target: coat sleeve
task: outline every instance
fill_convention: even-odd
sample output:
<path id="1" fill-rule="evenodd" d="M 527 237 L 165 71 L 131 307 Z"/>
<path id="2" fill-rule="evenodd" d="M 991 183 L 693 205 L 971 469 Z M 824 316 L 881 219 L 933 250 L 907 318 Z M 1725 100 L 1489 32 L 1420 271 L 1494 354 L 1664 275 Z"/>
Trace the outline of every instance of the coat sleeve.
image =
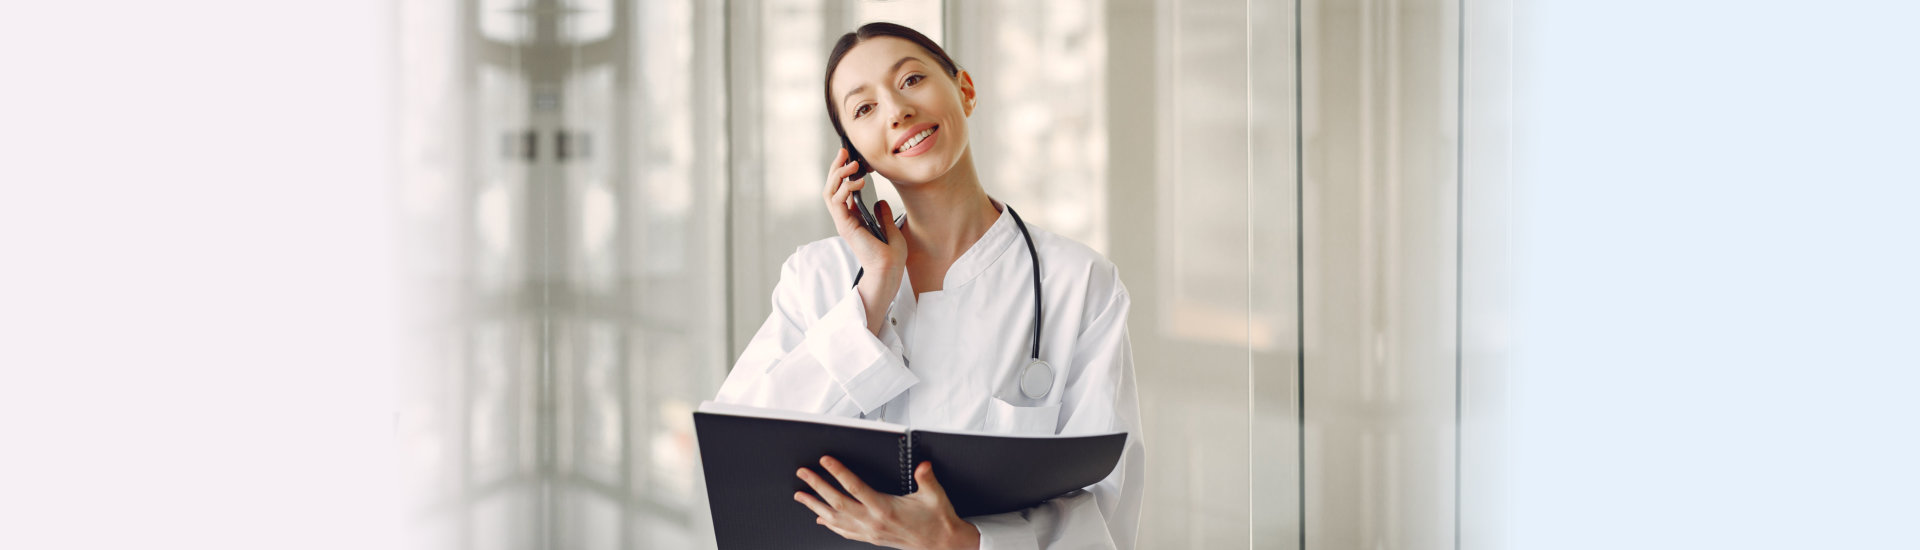
<path id="1" fill-rule="evenodd" d="M 1128 432 L 1127 441 L 1120 461 L 1107 478 L 1085 489 L 1019 512 L 966 518 L 981 531 L 981 549 L 1098 548 L 1134 549 L 1144 490 L 1144 451 L 1132 355 L 1126 322 L 1131 299 L 1115 274 L 1107 304 L 1083 330 L 1076 343 L 1070 372 L 1081 373 L 1068 381 L 1062 403 L 1064 419 L 1060 434 Z"/>
<path id="2" fill-rule="evenodd" d="M 853 417 L 870 414 L 917 383 L 918 379 L 905 365 L 899 338 L 888 325 L 877 339 L 867 327 L 864 303 L 858 292 L 820 282 L 819 270 L 802 268 L 804 249 L 787 258 L 772 297 L 772 312 L 740 355 L 715 399 L 720 402 Z"/>

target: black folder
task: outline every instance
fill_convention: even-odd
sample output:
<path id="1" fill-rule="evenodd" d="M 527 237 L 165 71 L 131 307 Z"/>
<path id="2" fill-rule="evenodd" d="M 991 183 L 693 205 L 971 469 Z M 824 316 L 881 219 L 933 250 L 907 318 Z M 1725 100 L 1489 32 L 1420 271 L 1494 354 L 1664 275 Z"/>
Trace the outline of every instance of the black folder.
<path id="1" fill-rule="evenodd" d="M 794 472 L 809 466 L 831 482 L 832 478 L 817 462 L 823 454 L 835 457 L 875 490 L 899 496 L 918 490 L 911 473 L 918 462 L 929 461 L 961 518 L 1021 510 L 1101 481 L 1112 471 L 1122 454 L 1126 432 L 1078 436 L 1028 436 L 910 429 L 904 425 L 842 417 L 706 402 L 693 414 L 718 546 L 721 550 L 776 548 L 814 549 L 875 548 L 865 543 L 850 541 L 815 523 L 816 514 L 792 498 L 795 491 L 813 492 Z"/>

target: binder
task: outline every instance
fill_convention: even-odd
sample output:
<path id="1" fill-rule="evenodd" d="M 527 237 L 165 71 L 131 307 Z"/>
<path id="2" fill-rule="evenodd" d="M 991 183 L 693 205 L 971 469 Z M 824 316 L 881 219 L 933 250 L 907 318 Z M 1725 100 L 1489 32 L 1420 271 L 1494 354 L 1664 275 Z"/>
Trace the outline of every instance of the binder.
<path id="1" fill-rule="evenodd" d="M 1069 436 L 1042 436 L 913 429 L 901 424 L 711 402 L 707 401 L 694 414 L 697 443 L 701 457 L 718 548 L 722 550 L 773 548 L 814 549 L 874 548 L 868 544 L 845 539 L 815 522 L 816 514 L 792 498 L 795 491 L 813 492 L 795 473 L 801 467 L 811 468 L 840 490 L 845 491 L 819 464 L 820 456 L 832 455 L 876 491 L 901 496 L 919 489 L 911 474 L 918 462 L 929 461 L 960 518 L 1022 510 L 1091 485 L 1107 477 L 1119 461 L 1127 436 L 1125 432 Z"/>

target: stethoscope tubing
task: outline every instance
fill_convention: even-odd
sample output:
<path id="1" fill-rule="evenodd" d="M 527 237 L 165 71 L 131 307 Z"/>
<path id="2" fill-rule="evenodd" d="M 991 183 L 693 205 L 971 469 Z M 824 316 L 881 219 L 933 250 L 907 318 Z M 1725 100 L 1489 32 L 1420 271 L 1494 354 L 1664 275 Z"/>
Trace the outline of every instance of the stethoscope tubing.
<path id="1" fill-rule="evenodd" d="M 1033 266 L 1032 270 L 1034 299 L 1034 325 L 1031 348 L 1031 359 L 1038 360 L 1040 356 L 1041 332 L 1043 319 L 1040 264 L 1030 234 L 1020 217 L 1009 204 L 1006 208 L 1021 232 L 1025 240 Z"/>

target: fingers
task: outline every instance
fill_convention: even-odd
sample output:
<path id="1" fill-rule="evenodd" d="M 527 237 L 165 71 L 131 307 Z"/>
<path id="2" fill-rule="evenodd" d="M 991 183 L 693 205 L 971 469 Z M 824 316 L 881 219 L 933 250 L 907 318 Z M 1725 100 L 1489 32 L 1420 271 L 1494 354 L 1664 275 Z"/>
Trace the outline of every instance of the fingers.
<path id="1" fill-rule="evenodd" d="M 829 456 L 824 456 L 820 461 L 839 483 L 843 487 L 847 489 L 849 494 L 863 503 L 873 502 L 878 494 L 866 484 L 856 475 L 837 460 Z"/>
<path id="2" fill-rule="evenodd" d="M 848 166 L 849 153 L 845 148 L 841 148 L 830 165 L 827 179 L 829 183 L 829 190 L 840 180 L 845 178 L 844 174 L 836 176 L 836 173 L 849 169 Z"/>
<path id="3" fill-rule="evenodd" d="M 832 196 L 844 189 L 846 184 L 850 182 L 859 182 L 865 179 L 848 179 L 859 166 L 858 162 L 852 162 L 830 172 L 827 185 L 822 194 L 823 199 L 831 200 Z"/>
<path id="4" fill-rule="evenodd" d="M 835 520 L 837 516 L 837 511 L 823 502 L 803 492 L 795 492 L 795 500 L 806 506 L 816 514 L 816 524 L 824 526 L 839 535 L 850 540 L 865 540 L 856 533 L 843 529 Z"/>
<path id="5" fill-rule="evenodd" d="M 798 477 L 807 483 L 832 510 L 843 510 L 855 502 L 833 486 L 818 474 L 807 468 L 802 468 L 797 472 Z"/>
<path id="6" fill-rule="evenodd" d="M 841 187 L 829 198 L 829 204 L 840 204 L 848 208 L 852 208 L 852 194 L 865 187 L 867 179 L 863 178 L 851 180 Z"/>
<path id="7" fill-rule="evenodd" d="M 855 210 L 853 193 L 865 185 L 864 179 L 859 180 L 852 180 L 838 189 L 835 194 L 827 198 L 827 203 L 837 226 L 850 230 L 862 227 L 860 214 Z"/>
<path id="8" fill-rule="evenodd" d="M 862 167 L 859 162 L 849 162 L 850 154 L 847 149 L 841 147 L 833 162 L 833 167 L 829 170 L 826 184 L 821 195 L 837 227 L 847 228 L 859 226 L 857 215 L 853 211 L 851 194 L 863 188 L 866 183 L 864 179 L 852 180 L 847 179 Z"/>
<path id="9" fill-rule="evenodd" d="M 822 192 L 823 199 L 831 196 L 838 187 L 861 165 L 857 162 L 848 162 L 849 155 L 846 149 L 842 148 L 833 161 L 827 174 L 826 186 Z"/>
<path id="10" fill-rule="evenodd" d="M 824 502 L 804 492 L 795 491 L 795 500 L 806 506 L 818 516 L 822 519 L 832 517 L 835 512 L 835 510 Z"/>

